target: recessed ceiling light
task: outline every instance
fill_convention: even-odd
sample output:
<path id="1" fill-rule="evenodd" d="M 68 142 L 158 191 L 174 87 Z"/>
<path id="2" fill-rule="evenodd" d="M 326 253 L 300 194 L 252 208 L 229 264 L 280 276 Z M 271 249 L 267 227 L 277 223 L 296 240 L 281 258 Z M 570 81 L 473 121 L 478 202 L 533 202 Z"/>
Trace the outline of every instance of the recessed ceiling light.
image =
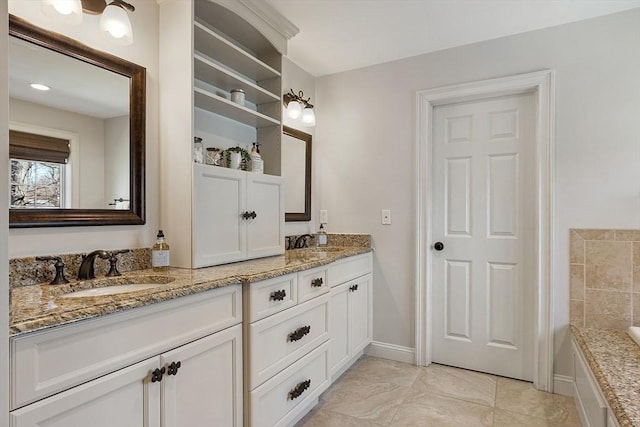
<path id="1" fill-rule="evenodd" d="M 30 84 L 30 86 L 34 89 L 43 91 L 47 91 L 50 90 L 50 87 L 43 84 L 35 83 Z"/>

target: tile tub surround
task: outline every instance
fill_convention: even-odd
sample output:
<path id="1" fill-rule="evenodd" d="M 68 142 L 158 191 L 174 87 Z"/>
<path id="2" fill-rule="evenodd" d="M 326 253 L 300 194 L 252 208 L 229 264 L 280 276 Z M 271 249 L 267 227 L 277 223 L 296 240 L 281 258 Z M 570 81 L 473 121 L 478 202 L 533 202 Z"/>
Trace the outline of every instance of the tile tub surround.
<path id="1" fill-rule="evenodd" d="M 604 396 L 615 415 L 621 427 L 640 426 L 640 347 L 632 341 L 625 331 L 618 331 L 575 327 L 571 325 L 571 331 L 587 362 Z"/>
<path id="2" fill-rule="evenodd" d="M 633 325 L 640 326 L 640 230 L 588 229 L 570 229 L 570 324 L 579 327 L 612 329 L 623 330 Z"/>
<path id="3" fill-rule="evenodd" d="M 322 258 L 308 250 L 292 250 L 283 255 L 199 269 L 183 269 L 171 268 L 165 273 L 157 273 L 150 269 L 133 271 L 122 275 L 120 280 L 126 281 L 135 276 L 151 276 L 164 278 L 172 281 L 160 287 L 130 293 L 95 297 L 75 298 L 61 298 L 66 293 L 97 287 L 104 284 L 104 277 L 86 281 L 74 281 L 65 285 L 55 285 L 41 284 L 11 288 L 10 334 L 14 335 L 126 310 L 205 291 L 226 285 L 251 283 L 327 264 L 342 258 L 370 252 L 370 247 L 346 247 L 323 254 Z"/>
<path id="4" fill-rule="evenodd" d="M 31 285 L 50 282 L 55 276 L 55 269 L 53 261 L 36 261 L 34 257 L 25 257 L 23 258 L 15 258 L 9 260 L 9 279 L 10 287 L 26 286 Z M 121 273 L 150 268 L 151 248 L 139 248 L 133 249 L 127 253 L 119 254 L 118 259 L 117 268 Z M 77 277 L 78 272 L 84 253 L 73 253 L 71 254 L 60 254 L 54 256 L 60 256 L 65 265 L 64 272 L 67 279 L 71 281 Z M 95 263 L 95 270 L 96 276 L 107 274 L 110 265 L 108 260 L 96 258 Z"/>
<path id="5" fill-rule="evenodd" d="M 388 360 L 365 356 L 333 384 L 320 398 L 318 405 L 298 423 L 295 427 L 398 426 L 449 426 L 462 427 L 479 426 L 512 427 L 516 426 L 579 427 L 580 423 L 572 398 L 538 391 L 529 383 L 432 363 L 429 367 L 419 367 Z"/>

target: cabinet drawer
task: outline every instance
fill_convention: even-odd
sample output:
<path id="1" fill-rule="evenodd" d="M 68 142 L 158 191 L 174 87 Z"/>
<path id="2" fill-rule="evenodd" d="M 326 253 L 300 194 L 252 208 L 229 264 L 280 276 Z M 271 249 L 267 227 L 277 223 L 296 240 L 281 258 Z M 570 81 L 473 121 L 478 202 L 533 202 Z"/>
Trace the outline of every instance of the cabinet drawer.
<path id="1" fill-rule="evenodd" d="M 249 394 L 250 398 L 251 417 L 250 426 L 255 427 L 276 427 L 289 425 L 307 405 L 319 396 L 329 385 L 327 374 L 327 359 L 328 343 L 325 343 Z M 304 389 L 303 384 L 308 381 L 308 388 Z M 296 388 L 301 391 L 299 395 L 295 392 Z"/>
<path id="2" fill-rule="evenodd" d="M 242 319 L 241 285 L 233 285 L 182 298 L 128 311 L 16 337 L 10 340 L 10 361 L 13 374 L 11 386 L 11 410 L 158 354 L 166 350 L 240 323 Z"/>
<path id="3" fill-rule="evenodd" d="M 255 388 L 328 339 L 328 308 L 329 294 L 322 296 L 278 314 L 249 325 L 249 348 L 251 352 L 249 380 L 250 390 Z"/>
<path id="4" fill-rule="evenodd" d="M 327 281 L 327 267 L 321 267 L 304 271 L 298 273 L 298 304 L 309 300 L 317 296 L 328 292 L 329 288 Z"/>
<path id="5" fill-rule="evenodd" d="M 332 287 L 356 278 L 371 272 L 372 270 L 372 260 L 371 253 L 369 253 L 343 259 L 330 264 L 327 272 L 328 278 L 329 286 Z"/>
<path id="6" fill-rule="evenodd" d="M 297 305 L 297 273 L 286 275 L 254 283 L 248 284 L 248 290 L 245 294 L 247 295 L 248 303 L 249 322 L 254 322 L 293 306 Z"/>
<path id="7" fill-rule="evenodd" d="M 574 343 L 573 357 L 574 361 L 575 377 L 574 388 L 574 396 L 579 413 L 581 411 L 588 420 L 588 426 L 593 427 L 607 427 L 607 406 L 602 397 L 598 386 L 592 376 L 591 372 L 583 358 L 581 352 Z"/>

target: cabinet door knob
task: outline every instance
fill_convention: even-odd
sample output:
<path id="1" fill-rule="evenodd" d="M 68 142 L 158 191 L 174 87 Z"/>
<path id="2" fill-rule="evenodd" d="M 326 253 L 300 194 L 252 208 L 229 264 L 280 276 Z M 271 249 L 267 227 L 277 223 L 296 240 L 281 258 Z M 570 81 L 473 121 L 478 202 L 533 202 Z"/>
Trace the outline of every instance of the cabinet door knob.
<path id="1" fill-rule="evenodd" d="M 305 391 L 309 388 L 311 383 L 311 379 L 302 382 L 296 385 L 288 394 L 289 400 L 293 400 L 299 397 Z"/>
<path id="2" fill-rule="evenodd" d="M 444 244 L 441 242 L 435 242 L 433 246 L 433 248 L 437 251 L 442 251 L 444 248 Z"/>
<path id="3" fill-rule="evenodd" d="M 297 329 L 293 332 L 288 335 L 288 341 L 293 342 L 297 341 L 301 339 L 305 336 L 310 333 L 310 325 L 306 325 L 308 326 L 304 326 Z"/>
<path id="4" fill-rule="evenodd" d="M 251 211 L 253 212 L 249 213 L 249 217 L 252 219 L 255 219 L 257 217 L 257 213 L 255 211 Z"/>
<path id="5" fill-rule="evenodd" d="M 284 290 L 276 290 L 278 291 L 273 291 L 270 295 L 270 300 L 277 301 L 283 301 L 286 296 L 286 291 Z"/>
<path id="6" fill-rule="evenodd" d="M 250 213 L 246 211 L 241 213 L 241 217 L 245 220 L 248 220 L 250 217 Z"/>
<path id="7" fill-rule="evenodd" d="M 177 375 L 178 370 L 181 366 L 181 362 L 179 361 L 177 362 L 173 362 L 167 366 L 167 375 Z"/>
<path id="8" fill-rule="evenodd" d="M 163 375 L 166 372 L 165 367 L 161 367 L 163 368 L 156 368 L 153 372 L 152 370 L 152 375 L 151 382 L 158 382 L 162 381 Z"/>
<path id="9" fill-rule="evenodd" d="M 348 288 L 352 292 L 354 292 L 358 290 L 358 284 L 355 284 Z"/>
<path id="10" fill-rule="evenodd" d="M 311 287 L 321 287 L 323 284 L 323 278 L 316 278 L 311 281 Z"/>

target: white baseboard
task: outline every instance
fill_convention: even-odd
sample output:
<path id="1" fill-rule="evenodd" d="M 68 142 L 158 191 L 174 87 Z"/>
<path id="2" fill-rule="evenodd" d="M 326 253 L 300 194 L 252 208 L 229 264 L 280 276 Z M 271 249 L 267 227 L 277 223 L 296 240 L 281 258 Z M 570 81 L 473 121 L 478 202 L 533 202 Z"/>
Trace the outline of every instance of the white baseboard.
<path id="1" fill-rule="evenodd" d="M 415 364 L 415 349 L 411 348 L 382 342 L 373 341 L 364 352 L 369 356 L 377 357 L 396 361 L 409 364 Z"/>
<path id="2" fill-rule="evenodd" d="M 569 376 L 554 374 L 554 385 L 553 392 L 556 394 L 572 397 L 573 395 L 573 387 L 574 379 Z"/>

